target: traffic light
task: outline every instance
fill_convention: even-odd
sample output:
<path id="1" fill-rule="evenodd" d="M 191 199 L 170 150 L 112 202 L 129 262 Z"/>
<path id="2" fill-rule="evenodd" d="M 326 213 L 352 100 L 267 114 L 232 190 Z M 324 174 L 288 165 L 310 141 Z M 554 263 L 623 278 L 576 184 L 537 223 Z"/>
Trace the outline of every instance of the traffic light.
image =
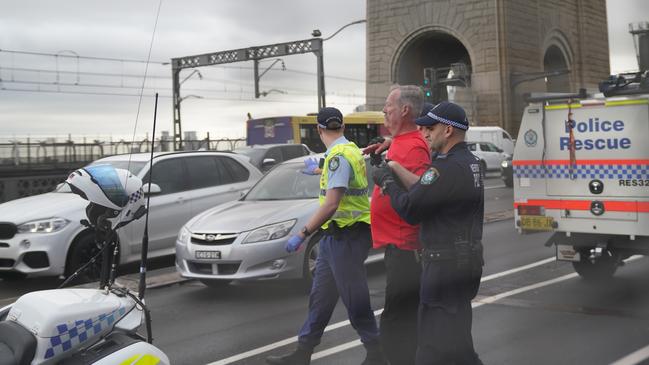
<path id="1" fill-rule="evenodd" d="M 434 84 L 436 84 L 435 73 L 434 68 L 428 67 L 423 69 L 424 73 L 423 82 L 423 86 L 424 100 L 428 102 L 432 102 L 433 96 L 433 92 Z"/>

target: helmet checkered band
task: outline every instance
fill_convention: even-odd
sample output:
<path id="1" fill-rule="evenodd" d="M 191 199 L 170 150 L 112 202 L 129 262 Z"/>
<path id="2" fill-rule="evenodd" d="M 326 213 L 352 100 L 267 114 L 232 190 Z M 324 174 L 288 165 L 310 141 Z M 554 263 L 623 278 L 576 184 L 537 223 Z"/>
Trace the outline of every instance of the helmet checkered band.
<path id="1" fill-rule="evenodd" d="M 468 130 L 468 125 L 463 124 L 444 118 L 439 116 L 435 114 L 432 111 L 427 114 L 427 116 L 439 122 L 461 129 L 464 130 Z"/>

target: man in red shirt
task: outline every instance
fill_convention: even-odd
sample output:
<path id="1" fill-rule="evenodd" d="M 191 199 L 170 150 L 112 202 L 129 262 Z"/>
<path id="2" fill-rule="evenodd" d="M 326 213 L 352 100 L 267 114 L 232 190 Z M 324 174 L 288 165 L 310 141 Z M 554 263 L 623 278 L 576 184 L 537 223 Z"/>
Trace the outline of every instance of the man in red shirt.
<path id="1" fill-rule="evenodd" d="M 389 196 L 382 194 L 379 186 L 375 186 L 372 194 L 371 207 L 371 229 L 374 248 L 385 248 L 386 282 L 385 305 L 380 321 L 380 333 L 382 346 L 391 364 L 405 365 L 414 364 L 417 344 L 417 314 L 419 302 L 419 289 L 421 266 L 416 257 L 416 250 L 420 250 L 420 244 L 418 239 L 419 227 L 411 225 L 402 220 L 391 206 Z M 411 85 L 395 85 L 391 89 L 384 106 L 385 126 L 393 137 L 386 158 L 397 162 L 418 177 L 424 173 L 430 164 L 430 151 L 426 142 L 417 129 L 415 119 L 420 116 L 423 104 L 423 94 L 419 87 Z M 376 149 L 378 145 L 368 146 L 364 152 L 368 153 Z"/>

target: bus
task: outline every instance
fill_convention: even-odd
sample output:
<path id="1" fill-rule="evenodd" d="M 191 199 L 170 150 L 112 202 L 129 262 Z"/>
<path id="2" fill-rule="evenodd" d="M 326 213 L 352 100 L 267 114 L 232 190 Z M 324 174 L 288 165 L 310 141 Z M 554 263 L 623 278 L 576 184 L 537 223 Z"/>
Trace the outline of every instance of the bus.
<path id="1" fill-rule="evenodd" d="M 306 116 L 288 116 L 253 119 L 247 120 L 247 145 L 253 145 L 283 143 L 289 143 L 304 144 L 317 153 L 325 152 L 326 148 L 320 140 L 316 128 L 316 115 L 308 115 Z M 365 147 L 372 138 L 390 135 L 384 124 L 384 117 L 382 112 L 369 111 L 352 113 L 344 116 L 345 132 L 346 138 L 354 142 L 360 147 Z"/>

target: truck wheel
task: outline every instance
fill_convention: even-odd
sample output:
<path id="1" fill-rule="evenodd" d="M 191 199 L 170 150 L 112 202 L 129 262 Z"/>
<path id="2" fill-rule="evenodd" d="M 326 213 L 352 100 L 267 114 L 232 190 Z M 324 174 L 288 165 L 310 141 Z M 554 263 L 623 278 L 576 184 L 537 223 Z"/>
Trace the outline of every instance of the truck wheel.
<path id="1" fill-rule="evenodd" d="M 620 263 L 620 259 L 619 255 L 611 253 L 609 250 L 605 250 L 602 254 L 602 256 L 592 261 L 588 258 L 589 254 L 589 250 L 583 250 L 580 252 L 581 260 L 577 262 L 572 263 L 575 270 L 580 276 L 586 280 L 604 280 L 612 277 Z"/>
<path id="2" fill-rule="evenodd" d="M 319 242 L 322 237 L 321 233 L 317 233 L 310 239 L 306 250 L 305 250 L 303 262 L 303 280 L 305 288 L 309 290 L 311 289 L 312 284 L 315 271 L 315 266 L 319 253 Z"/>
<path id="3" fill-rule="evenodd" d="M 504 182 L 505 186 L 510 188 L 513 187 L 513 177 L 506 177 L 504 180 Z"/>

